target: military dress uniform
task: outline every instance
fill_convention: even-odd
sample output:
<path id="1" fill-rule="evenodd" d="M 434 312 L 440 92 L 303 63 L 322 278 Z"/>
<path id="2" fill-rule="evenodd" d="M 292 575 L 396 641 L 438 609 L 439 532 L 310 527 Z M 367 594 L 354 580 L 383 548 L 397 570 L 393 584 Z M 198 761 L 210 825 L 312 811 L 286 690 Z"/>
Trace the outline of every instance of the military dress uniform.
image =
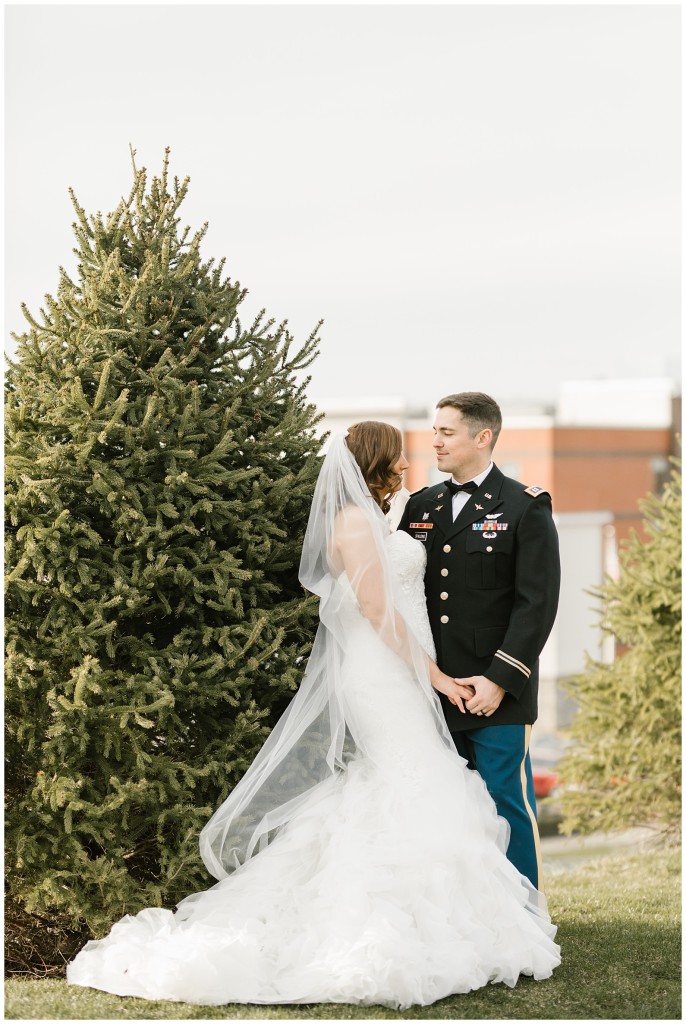
<path id="1" fill-rule="evenodd" d="M 539 888 L 540 880 L 540 853 L 531 768 L 528 749 L 531 726 L 537 718 L 538 658 L 554 622 L 559 597 L 560 571 L 558 536 L 553 520 L 550 494 L 538 487 L 528 487 L 506 476 L 494 465 L 453 521 L 452 496 L 447 481 L 414 493 L 407 503 L 399 527 L 425 545 L 427 553 L 425 585 L 429 617 L 440 669 L 453 678 L 483 675 L 506 691 L 499 708 L 489 717 L 462 712 L 440 694 L 446 720 L 458 750 L 484 779 L 500 813 L 510 824 L 509 860 Z"/>

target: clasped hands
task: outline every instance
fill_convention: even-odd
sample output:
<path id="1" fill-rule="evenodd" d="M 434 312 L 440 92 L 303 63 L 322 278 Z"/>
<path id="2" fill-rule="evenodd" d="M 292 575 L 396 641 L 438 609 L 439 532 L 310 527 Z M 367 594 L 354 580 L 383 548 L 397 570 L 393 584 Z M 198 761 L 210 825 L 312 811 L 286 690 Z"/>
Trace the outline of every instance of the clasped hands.
<path id="1" fill-rule="evenodd" d="M 435 672 L 431 674 L 431 682 L 433 687 L 444 694 L 448 699 L 464 713 L 466 709 L 472 713 L 481 716 L 490 717 L 497 709 L 502 701 L 506 691 L 501 687 L 482 675 L 463 678 L 452 678 L 436 668 Z"/>

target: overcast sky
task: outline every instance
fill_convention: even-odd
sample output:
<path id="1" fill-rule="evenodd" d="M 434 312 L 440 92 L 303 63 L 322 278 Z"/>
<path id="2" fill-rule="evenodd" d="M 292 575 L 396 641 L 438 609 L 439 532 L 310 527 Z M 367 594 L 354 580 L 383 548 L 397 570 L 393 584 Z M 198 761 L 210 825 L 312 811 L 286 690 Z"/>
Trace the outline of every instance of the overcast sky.
<path id="1" fill-rule="evenodd" d="M 400 395 L 423 403 L 451 390 L 485 389 L 503 400 L 553 402 L 561 380 L 590 377 L 679 375 L 680 300 L 680 10 L 677 5 L 444 6 L 11 6 L 6 8 L 6 314 L 8 330 L 22 329 L 21 300 L 36 310 L 45 292 L 56 290 L 58 264 L 71 265 L 71 184 L 88 212 L 111 210 L 131 184 L 130 141 L 151 173 L 159 171 L 165 145 L 172 146 L 172 174 L 191 176 L 191 190 L 182 212 L 193 227 L 210 220 L 204 255 L 226 256 L 228 273 L 249 289 L 243 320 L 263 306 L 302 337 L 323 317 L 321 355 L 311 370 L 313 399 Z"/>

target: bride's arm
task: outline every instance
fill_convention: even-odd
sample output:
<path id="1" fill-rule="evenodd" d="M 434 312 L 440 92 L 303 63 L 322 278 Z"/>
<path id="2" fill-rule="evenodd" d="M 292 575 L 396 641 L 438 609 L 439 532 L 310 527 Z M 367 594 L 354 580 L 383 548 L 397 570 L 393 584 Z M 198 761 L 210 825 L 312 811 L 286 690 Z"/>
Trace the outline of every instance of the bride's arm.
<path id="1" fill-rule="evenodd" d="M 402 617 L 393 607 L 390 597 L 390 580 L 385 577 L 384 568 L 378 549 L 379 541 L 374 537 L 371 525 L 363 512 L 354 506 L 342 510 L 337 517 L 334 527 L 334 548 L 337 559 L 344 569 L 357 601 L 360 611 L 389 646 L 410 664 L 412 660 L 407 628 Z"/>
<path id="2" fill-rule="evenodd" d="M 390 580 L 386 579 L 383 565 L 369 521 L 361 510 L 351 507 L 339 513 L 334 527 L 333 546 L 334 559 L 345 571 L 356 598 L 361 613 L 367 619 L 386 645 L 403 659 L 411 668 L 415 668 L 419 645 L 416 643 L 414 657 L 408 629 L 403 617 L 390 600 Z M 464 710 L 462 698 L 469 699 L 473 694 L 470 689 L 461 685 L 441 671 L 433 660 L 422 651 L 431 685 L 440 692 L 444 693 L 452 703 Z"/>

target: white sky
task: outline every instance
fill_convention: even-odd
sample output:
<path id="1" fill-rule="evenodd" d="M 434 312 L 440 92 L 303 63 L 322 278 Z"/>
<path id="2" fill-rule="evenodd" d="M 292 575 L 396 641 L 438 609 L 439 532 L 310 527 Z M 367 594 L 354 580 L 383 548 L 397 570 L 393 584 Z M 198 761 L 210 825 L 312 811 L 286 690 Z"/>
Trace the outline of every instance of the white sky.
<path id="1" fill-rule="evenodd" d="M 23 330 L 20 301 L 37 311 L 44 293 L 56 289 L 58 264 L 72 265 L 70 184 L 88 212 L 111 210 L 131 184 L 129 141 L 151 174 L 159 170 L 165 145 L 172 146 L 171 173 L 193 179 L 183 213 L 193 227 L 210 220 L 204 255 L 226 256 L 229 274 L 251 290 L 241 315 L 244 321 L 263 306 L 303 339 L 320 316 L 325 319 L 320 357 L 311 369 L 313 399 L 397 395 L 428 403 L 447 391 L 480 389 L 506 400 L 553 402 L 562 379 L 679 375 L 680 303 L 680 10 L 678 6 L 481 5 L 403 6 L 10 6 L 6 8 L 6 303 L 8 330 Z"/>

